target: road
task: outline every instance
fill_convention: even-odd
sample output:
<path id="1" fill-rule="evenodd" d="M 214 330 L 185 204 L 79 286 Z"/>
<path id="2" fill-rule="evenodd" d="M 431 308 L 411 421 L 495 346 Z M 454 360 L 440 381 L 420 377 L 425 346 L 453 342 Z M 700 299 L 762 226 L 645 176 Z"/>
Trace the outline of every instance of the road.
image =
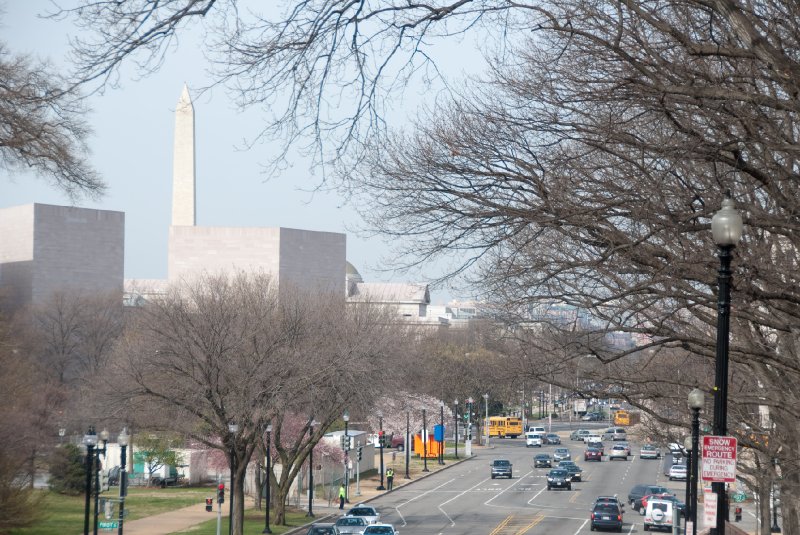
<path id="1" fill-rule="evenodd" d="M 685 482 L 669 482 L 664 474 L 662 461 L 642 460 L 636 455 L 624 461 L 583 462 L 583 443 L 568 441 L 568 430 L 557 432 L 583 471 L 583 482 L 574 483 L 571 491 L 546 490 L 546 469 L 533 469 L 532 457 L 541 451 L 550 453 L 556 446 L 526 449 L 524 439 L 493 439 L 489 449 L 476 449 L 474 458 L 432 475 L 409 486 L 403 487 L 372 502 L 381 511 L 382 521 L 394 524 L 402 535 L 439 535 L 481 534 L 502 535 L 542 534 L 575 535 L 590 532 L 589 513 L 596 496 L 618 494 L 624 501 L 633 484 L 652 483 L 664 485 L 682 497 L 685 492 Z M 513 479 L 491 479 L 489 464 L 495 457 L 512 460 L 514 467 Z M 642 517 L 626 505 L 623 533 L 643 533 Z M 633 454 L 638 454 L 638 446 L 632 442 Z"/>

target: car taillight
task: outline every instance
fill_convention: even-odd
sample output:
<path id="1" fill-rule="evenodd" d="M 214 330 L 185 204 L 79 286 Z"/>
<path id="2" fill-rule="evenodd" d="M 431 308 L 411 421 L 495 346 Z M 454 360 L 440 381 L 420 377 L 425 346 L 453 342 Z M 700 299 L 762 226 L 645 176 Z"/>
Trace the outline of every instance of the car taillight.
<path id="1" fill-rule="evenodd" d="M 591 519 L 594 520 L 595 518 L 595 514 L 593 511 L 591 514 Z"/>
<path id="2" fill-rule="evenodd" d="M 622 516 L 620 515 L 618 515 L 618 521 L 622 521 Z"/>

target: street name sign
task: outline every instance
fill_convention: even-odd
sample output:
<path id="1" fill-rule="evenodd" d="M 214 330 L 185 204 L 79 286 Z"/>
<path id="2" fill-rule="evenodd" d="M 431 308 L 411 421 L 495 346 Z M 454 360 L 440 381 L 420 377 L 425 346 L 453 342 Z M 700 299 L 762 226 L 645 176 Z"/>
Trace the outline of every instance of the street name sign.
<path id="1" fill-rule="evenodd" d="M 118 521 L 102 521 L 98 523 L 98 525 L 99 529 L 108 530 L 118 529 L 119 526 Z"/>
<path id="2" fill-rule="evenodd" d="M 701 477 L 703 481 L 712 482 L 724 482 L 731 483 L 736 481 L 737 439 L 733 437 L 723 436 L 704 436 L 702 450 L 702 470 Z"/>

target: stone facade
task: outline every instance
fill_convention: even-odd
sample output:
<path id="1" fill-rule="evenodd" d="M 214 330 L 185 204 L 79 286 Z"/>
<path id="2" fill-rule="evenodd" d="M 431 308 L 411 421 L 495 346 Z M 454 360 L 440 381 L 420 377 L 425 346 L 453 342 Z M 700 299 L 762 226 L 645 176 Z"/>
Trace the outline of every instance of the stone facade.
<path id="1" fill-rule="evenodd" d="M 122 294 L 124 262 L 124 216 L 122 212 L 40 204 L 30 204 L 0 210 L 0 272 L 0 288 L 8 306 L 13 309 L 46 301 L 57 291 L 86 291 L 96 294 L 115 292 Z"/>

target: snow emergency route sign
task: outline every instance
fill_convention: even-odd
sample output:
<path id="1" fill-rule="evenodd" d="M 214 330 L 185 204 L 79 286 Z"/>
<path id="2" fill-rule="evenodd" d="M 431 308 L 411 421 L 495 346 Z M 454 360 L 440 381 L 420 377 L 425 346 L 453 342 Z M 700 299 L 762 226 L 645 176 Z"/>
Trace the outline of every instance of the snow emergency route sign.
<path id="1" fill-rule="evenodd" d="M 702 450 L 702 469 L 701 480 L 709 482 L 735 482 L 736 470 L 737 448 L 737 439 L 733 437 L 723 436 L 704 436 Z"/>

